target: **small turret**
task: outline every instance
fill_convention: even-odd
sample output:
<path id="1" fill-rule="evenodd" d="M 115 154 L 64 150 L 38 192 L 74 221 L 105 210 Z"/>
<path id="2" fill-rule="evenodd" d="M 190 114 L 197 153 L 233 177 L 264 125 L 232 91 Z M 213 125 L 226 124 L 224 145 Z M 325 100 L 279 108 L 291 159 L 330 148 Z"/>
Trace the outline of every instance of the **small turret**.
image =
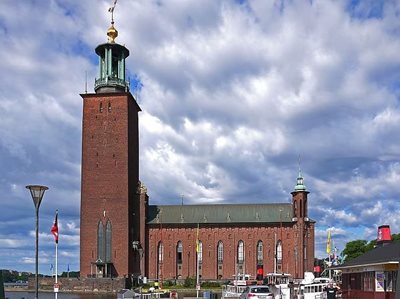
<path id="1" fill-rule="evenodd" d="M 95 51 L 99 58 L 99 76 L 95 81 L 94 89 L 96 93 L 123 92 L 129 91 L 129 83 L 126 79 L 125 59 L 129 56 L 129 51 L 126 47 L 114 42 L 118 35 L 118 32 L 114 26 L 113 14 L 116 2 L 114 2 L 114 6 L 109 9 L 112 14 L 111 21 L 111 25 L 107 31 L 108 42 L 100 45 L 96 47 Z"/>
<path id="2" fill-rule="evenodd" d="M 299 168 L 299 173 L 297 179 L 297 183 L 295 187 L 294 188 L 295 191 L 306 191 L 306 186 L 304 184 L 304 180 L 302 176 L 301 170 Z"/>

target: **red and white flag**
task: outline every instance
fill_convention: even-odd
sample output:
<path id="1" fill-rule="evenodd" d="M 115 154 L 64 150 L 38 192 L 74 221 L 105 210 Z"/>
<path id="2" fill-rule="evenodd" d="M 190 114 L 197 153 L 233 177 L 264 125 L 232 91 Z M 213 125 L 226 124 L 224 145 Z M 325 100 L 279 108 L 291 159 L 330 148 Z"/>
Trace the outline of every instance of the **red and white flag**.
<path id="1" fill-rule="evenodd" d="M 59 235 L 58 228 L 58 210 L 56 210 L 56 213 L 53 225 L 51 229 L 51 233 L 54 235 L 55 241 L 57 244 L 58 242 Z"/>

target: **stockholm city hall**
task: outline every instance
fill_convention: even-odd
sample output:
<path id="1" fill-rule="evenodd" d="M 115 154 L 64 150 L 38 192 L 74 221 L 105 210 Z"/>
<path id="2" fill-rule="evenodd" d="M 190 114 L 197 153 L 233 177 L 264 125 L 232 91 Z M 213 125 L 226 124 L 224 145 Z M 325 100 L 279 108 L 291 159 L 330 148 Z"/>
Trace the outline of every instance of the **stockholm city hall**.
<path id="1" fill-rule="evenodd" d="M 255 275 L 260 269 L 264 273 L 275 272 L 292 274 L 294 278 L 302 278 L 305 271 L 313 271 L 314 257 L 314 230 L 315 222 L 308 217 L 308 194 L 300 171 L 292 195 L 292 203 L 217 204 L 205 205 L 150 205 L 146 187 L 139 181 L 139 130 L 138 126 L 140 107 L 129 90 L 129 83 L 126 79 L 126 61 L 130 53 L 126 47 L 115 42 L 118 35 L 113 19 L 107 32 L 108 42 L 97 46 L 95 51 L 99 58 L 99 72 L 94 87 L 94 93 L 82 94 L 83 106 L 80 249 L 80 277 L 133 277 L 144 276 L 150 279 L 183 279 L 196 276 L 196 268 L 202 280 L 231 279 L 233 275 L 239 273 Z M 196 251 L 196 239 L 199 244 Z"/>

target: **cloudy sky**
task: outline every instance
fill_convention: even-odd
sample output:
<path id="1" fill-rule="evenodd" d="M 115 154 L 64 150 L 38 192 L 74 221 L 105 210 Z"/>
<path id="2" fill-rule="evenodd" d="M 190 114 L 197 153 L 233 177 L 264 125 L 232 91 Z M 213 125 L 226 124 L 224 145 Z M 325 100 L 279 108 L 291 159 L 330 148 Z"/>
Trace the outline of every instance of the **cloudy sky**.
<path id="1" fill-rule="evenodd" d="M 290 202 L 298 171 L 299 159 L 309 194 L 309 215 L 316 220 L 316 255 L 324 257 L 327 229 L 332 227 L 332 238 L 340 251 L 348 240 L 375 238 L 377 225 L 390 224 L 393 233 L 400 233 L 399 203 L 400 193 L 400 114 L 400 5 L 398 1 L 359 0 L 273 0 L 267 1 L 199 0 L 119 0 L 115 10 L 115 25 L 119 32 L 117 41 L 131 50 L 127 65 L 131 80 L 139 80 L 141 88 L 133 91 L 142 109 L 140 116 L 140 177 L 149 190 L 150 204 L 180 204 L 182 194 L 186 204 Z M 34 271 L 34 206 L 25 184 L 43 184 L 49 186 L 40 209 L 40 272 L 49 274 L 54 258 L 54 241 L 50 232 L 55 209 L 59 209 L 60 232 L 59 271 L 79 270 L 79 226 L 82 100 L 79 94 L 85 91 L 85 72 L 88 79 L 88 90 L 92 91 L 97 68 L 96 44 L 105 43 L 111 15 L 106 11 L 113 1 L 91 0 L 84 1 L 64 0 L 1 0 L 0 5 L 0 163 L 1 175 L 0 268 Z"/>

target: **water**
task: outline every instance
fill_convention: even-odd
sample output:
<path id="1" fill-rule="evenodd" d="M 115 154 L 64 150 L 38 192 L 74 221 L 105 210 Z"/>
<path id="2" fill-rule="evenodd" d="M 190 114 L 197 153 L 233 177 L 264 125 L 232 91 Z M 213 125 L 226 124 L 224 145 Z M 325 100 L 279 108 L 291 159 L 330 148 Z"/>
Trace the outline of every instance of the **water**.
<path id="1" fill-rule="evenodd" d="M 85 293 L 58 293 L 58 299 L 115 299 L 117 298 L 117 294 L 105 294 Z M 15 292 L 11 291 L 6 291 L 5 293 L 5 297 L 11 299 L 35 299 L 35 292 L 23 292 L 19 291 Z M 39 299 L 53 299 L 55 298 L 55 294 L 51 292 L 47 292 L 45 293 L 39 293 Z"/>

